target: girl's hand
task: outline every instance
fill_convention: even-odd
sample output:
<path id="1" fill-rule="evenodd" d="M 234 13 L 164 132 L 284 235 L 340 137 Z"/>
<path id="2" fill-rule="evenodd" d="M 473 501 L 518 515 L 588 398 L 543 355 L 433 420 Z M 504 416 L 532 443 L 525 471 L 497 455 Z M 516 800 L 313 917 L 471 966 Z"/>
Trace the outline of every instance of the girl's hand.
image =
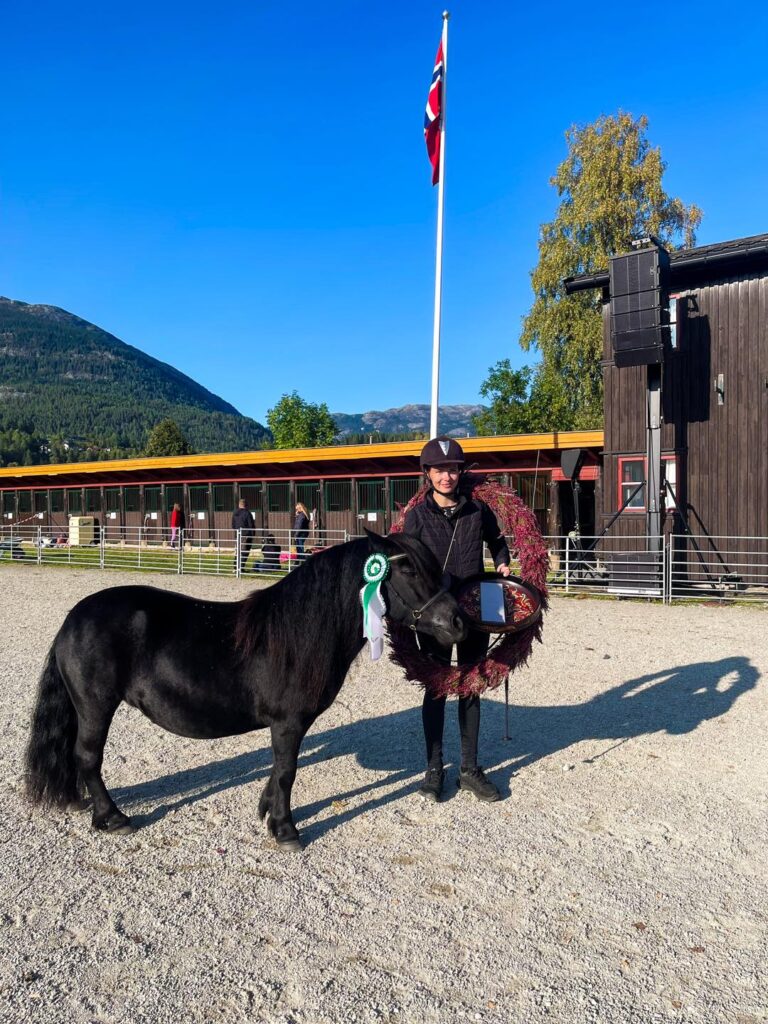
<path id="1" fill-rule="evenodd" d="M 507 577 L 512 573 L 508 564 L 502 564 L 498 566 L 497 570 L 503 577 Z"/>

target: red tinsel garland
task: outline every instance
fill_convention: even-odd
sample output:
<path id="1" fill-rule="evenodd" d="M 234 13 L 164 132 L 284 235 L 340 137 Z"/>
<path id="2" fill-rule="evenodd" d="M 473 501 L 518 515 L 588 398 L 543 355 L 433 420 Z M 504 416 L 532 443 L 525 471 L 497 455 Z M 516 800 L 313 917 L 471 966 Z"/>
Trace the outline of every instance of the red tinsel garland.
<path id="1" fill-rule="evenodd" d="M 403 668 L 408 679 L 419 683 L 435 696 L 479 694 L 499 686 L 515 668 L 526 663 L 531 653 L 534 640 L 542 641 L 542 618 L 522 632 L 505 634 L 480 662 L 466 666 L 443 665 L 427 657 L 419 650 L 413 630 L 388 622 L 388 633 L 393 660 Z M 548 564 L 548 553 L 534 514 L 510 488 L 483 478 L 466 476 L 462 484 L 462 492 L 487 504 L 495 514 L 504 535 L 512 540 L 512 553 L 517 555 L 522 580 L 535 587 L 541 595 L 543 612 L 548 606 L 546 580 Z M 406 506 L 390 532 L 402 532 L 406 513 L 423 501 L 428 491 L 426 484 Z"/>

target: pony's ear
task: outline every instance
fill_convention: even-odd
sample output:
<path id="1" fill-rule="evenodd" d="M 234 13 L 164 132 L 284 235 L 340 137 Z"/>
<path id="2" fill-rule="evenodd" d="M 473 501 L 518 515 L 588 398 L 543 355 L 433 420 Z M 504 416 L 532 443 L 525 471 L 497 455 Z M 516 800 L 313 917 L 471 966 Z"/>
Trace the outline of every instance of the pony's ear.
<path id="1" fill-rule="evenodd" d="M 387 539 L 387 538 L 373 531 L 364 528 L 368 538 L 370 547 L 373 552 L 379 552 L 386 553 L 392 550 L 393 545 Z"/>

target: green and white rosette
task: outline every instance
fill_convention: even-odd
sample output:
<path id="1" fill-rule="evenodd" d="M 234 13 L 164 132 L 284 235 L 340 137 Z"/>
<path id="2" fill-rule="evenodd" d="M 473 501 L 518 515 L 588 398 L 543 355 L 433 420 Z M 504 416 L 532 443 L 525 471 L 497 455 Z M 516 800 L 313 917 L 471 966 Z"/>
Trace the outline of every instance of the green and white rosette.
<path id="1" fill-rule="evenodd" d="M 388 559 L 383 553 L 374 553 L 367 558 L 363 570 L 364 585 L 359 593 L 363 610 L 363 628 L 364 636 L 368 641 L 372 661 L 378 660 L 383 652 L 384 631 L 383 618 L 386 612 L 386 607 L 381 591 L 381 584 L 390 574 L 390 564 Z"/>

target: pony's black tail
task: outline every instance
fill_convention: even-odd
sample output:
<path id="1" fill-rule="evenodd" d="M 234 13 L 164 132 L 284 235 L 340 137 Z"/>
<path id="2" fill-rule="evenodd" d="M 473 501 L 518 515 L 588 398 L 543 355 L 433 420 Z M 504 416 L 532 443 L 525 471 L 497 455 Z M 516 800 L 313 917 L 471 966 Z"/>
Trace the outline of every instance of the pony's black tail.
<path id="1" fill-rule="evenodd" d="M 30 737 L 26 752 L 26 793 L 31 802 L 38 804 L 64 806 L 79 800 L 82 794 L 82 786 L 74 756 L 74 750 L 77 734 L 77 719 L 75 709 L 58 668 L 52 646 L 40 678 Z"/>

